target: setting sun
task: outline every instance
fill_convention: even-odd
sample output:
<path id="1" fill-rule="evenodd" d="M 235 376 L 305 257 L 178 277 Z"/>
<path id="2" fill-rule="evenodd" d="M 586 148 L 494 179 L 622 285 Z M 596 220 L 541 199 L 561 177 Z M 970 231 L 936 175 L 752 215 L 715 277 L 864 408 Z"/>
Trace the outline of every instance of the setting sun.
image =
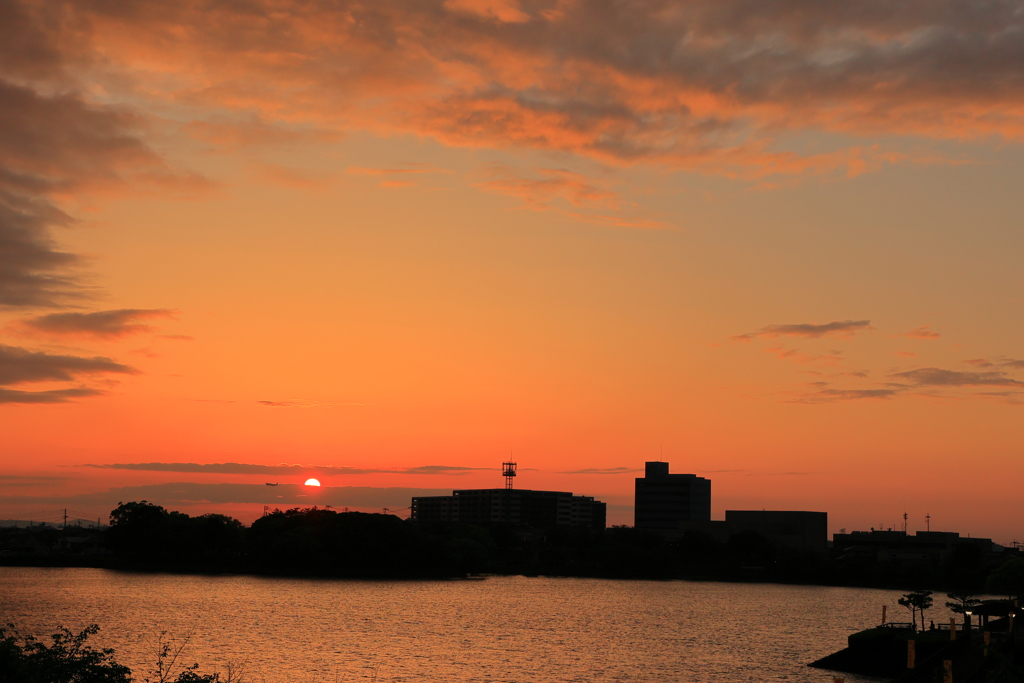
<path id="1" fill-rule="evenodd" d="M 310 478 L 305 481 L 305 485 L 308 486 L 313 486 L 317 487 L 321 486 L 321 484 L 318 480 L 314 478 Z"/>

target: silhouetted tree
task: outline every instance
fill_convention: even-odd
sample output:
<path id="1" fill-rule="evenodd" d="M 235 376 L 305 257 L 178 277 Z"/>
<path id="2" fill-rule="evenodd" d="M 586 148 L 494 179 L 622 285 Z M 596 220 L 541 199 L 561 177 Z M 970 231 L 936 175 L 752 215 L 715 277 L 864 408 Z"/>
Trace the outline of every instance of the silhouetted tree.
<path id="1" fill-rule="evenodd" d="M 945 606 L 952 612 L 963 615 L 964 627 L 965 632 L 969 630 L 971 621 L 969 613 L 973 608 L 981 604 L 981 600 L 974 598 L 971 594 L 963 592 L 951 592 L 946 595 L 952 601 L 946 601 Z"/>
<path id="2" fill-rule="evenodd" d="M 1012 598 L 1024 599 L 1024 559 L 1013 559 L 1005 563 L 991 572 L 986 583 L 986 590 L 991 593 L 1006 595 Z"/>
<path id="3" fill-rule="evenodd" d="M 108 543 L 113 550 L 124 553 L 151 555 L 161 554 L 165 548 L 169 521 L 169 514 L 164 507 L 144 501 L 121 503 L 110 514 L 110 527 L 107 534 Z"/>
<path id="4" fill-rule="evenodd" d="M 416 532 L 408 522 L 393 515 L 340 512 L 315 508 L 293 508 L 283 512 L 278 510 L 255 521 L 248 532 L 250 553 L 266 568 L 273 571 L 349 576 L 376 577 L 422 575 L 423 569 L 416 561 L 417 539 Z"/>
<path id="5" fill-rule="evenodd" d="M 924 612 L 932 606 L 933 602 L 931 591 L 915 591 L 904 595 L 897 600 L 898 604 L 912 611 L 912 620 L 916 629 L 916 615 L 920 611 L 921 619 L 921 629 L 924 630 Z"/>

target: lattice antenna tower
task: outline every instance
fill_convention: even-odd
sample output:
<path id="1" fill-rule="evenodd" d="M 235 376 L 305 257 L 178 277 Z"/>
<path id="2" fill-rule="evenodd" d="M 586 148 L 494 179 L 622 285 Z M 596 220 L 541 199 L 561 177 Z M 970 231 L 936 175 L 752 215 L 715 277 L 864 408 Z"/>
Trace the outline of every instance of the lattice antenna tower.
<path id="1" fill-rule="evenodd" d="M 925 519 L 926 517 L 926 530 L 930 532 L 930 520 L 931 516 L 930 513 L 925 515 Z"/>
<path id="2" fill-rule="evenodd" d="M 514 479 L 517 475 L 517 463 L 509 461 L 510 462 L 504 462 L 502 466 L 503 470 L 503 475 L 505 479 L 505 489 L 509 490 L 513 489 L 513 483 Z"/>

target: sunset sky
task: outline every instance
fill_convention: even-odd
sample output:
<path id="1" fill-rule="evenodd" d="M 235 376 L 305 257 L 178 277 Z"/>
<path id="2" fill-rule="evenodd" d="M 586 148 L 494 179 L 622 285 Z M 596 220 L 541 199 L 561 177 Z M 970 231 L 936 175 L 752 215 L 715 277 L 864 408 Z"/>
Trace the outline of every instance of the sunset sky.
<path id="1" fill-rule="evenodd" d="M 676 0 L 273 0 L 129 2 L 0 0 L 0 519 L 104 518 L 118 501 L 145 499 L 192 514 L 227 512 L 249 523 L 267 506 L 326 504 L 369 511 L 407 507 L 411 495 L 502 485 L 499 464 L 510 456 L 520 465 L 517 487 L 574 491 L 609 502 L 609 523 L 632 523 L 633 480 L 648 459 L 712 479 L 714 519 L 729 509 L 827 510 L 831 531 L 908 524 L 1010 541 L 1024 539 L 1024 268 L 1024 3 L 1020 0 Z M 318 490 L 300 486 L 311 475 L 325 484 Z"/>

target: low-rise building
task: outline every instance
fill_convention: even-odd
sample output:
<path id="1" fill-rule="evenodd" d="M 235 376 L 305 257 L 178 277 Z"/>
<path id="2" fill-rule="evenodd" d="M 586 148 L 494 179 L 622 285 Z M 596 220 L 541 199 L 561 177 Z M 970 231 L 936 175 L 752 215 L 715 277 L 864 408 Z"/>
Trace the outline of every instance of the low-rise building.
<path id="1" fill-rule="evenodd" d="M 917 531 L 913 536 L 901 530 L 872 530 L 833 534 L 833 547 L 839 560 L 857 560 L 904 565 L 925 564 L 936 564 L 944 560 L 960 545 L 972 546 L 983 556 L 1003 549 L 988 538 L 962 537 L 957 532 Z"/>
<path id="2" fill-rule="evenodd" d="M 558 526 L 581 527 L 604 529 L 606 522 L 606 504 L 591 497 L 575 495 L 569 492 L 506 489 L 482 489 L 454 490 L 451 496 L 413 497 L 411 506 L 410 519 L 420 522 L 439 521 L 461 522 L 475 524 L 506 523 L 537 528 L 550 528 Z"/>
<path id="3" fill-rule="evenodd" d="M 735 536 L 745 533 L 755 533 L 774 545 L 795 550 L 823 554 L 827 552 L 828 538 L 827 513 L 811 511 L 739 510 L 726 510 L 724 521 L 701 520 L 679 522 L 676 530 L 680 534 L 690 531 L 702 533 L 723 543 Z"/>

